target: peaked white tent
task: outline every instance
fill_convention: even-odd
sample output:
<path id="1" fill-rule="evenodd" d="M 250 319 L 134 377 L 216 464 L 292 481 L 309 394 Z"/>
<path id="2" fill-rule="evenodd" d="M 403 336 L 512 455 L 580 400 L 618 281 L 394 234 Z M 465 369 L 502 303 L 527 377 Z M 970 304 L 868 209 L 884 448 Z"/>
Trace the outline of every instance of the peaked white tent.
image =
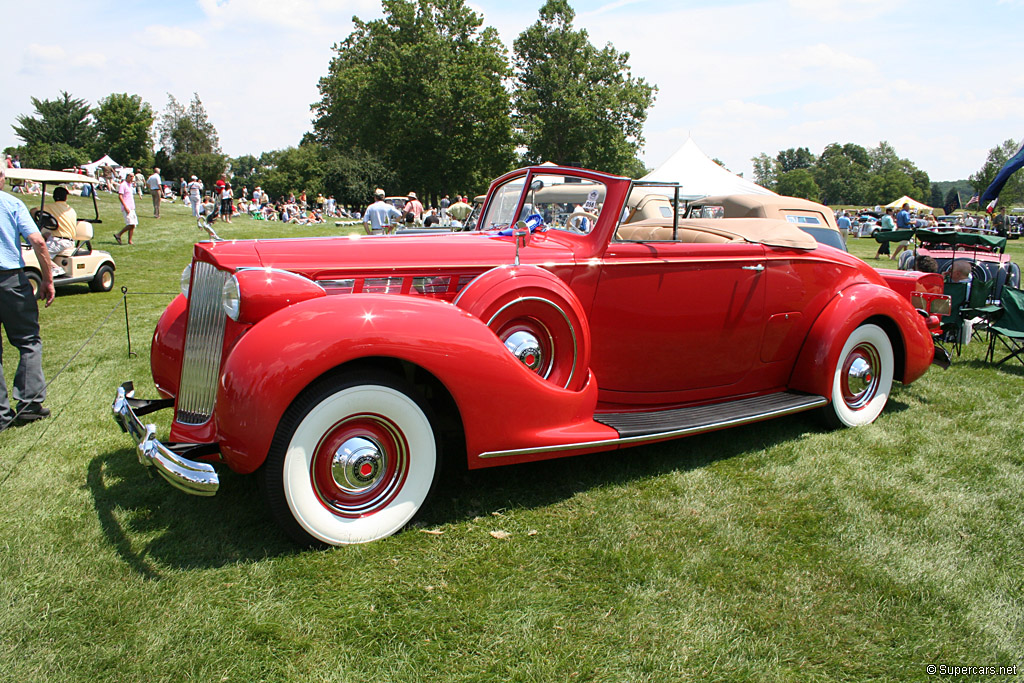
<path id="1" fill-rule="evenodd" d="M 95 175 L 96 169 L 101 166 L 109 166 L 118 168 L 122 165 L 114 161 L 109 155 L 105 155 L 100 159 L 95 161 L 81 166 L 84 169 L 91 175 Z"/>
<path id="2" fill-rule="evenodd" d="M 710 196 L 741 194 L 777 195 L 774 192 L 730 172 L 713 161 L 699 149 L 691 137 L 687 139 L 683 146 L 658 168 L 645 176 L 642 180 L 677 183 L 683 187 L 681 197 L 689 200 Z"/>

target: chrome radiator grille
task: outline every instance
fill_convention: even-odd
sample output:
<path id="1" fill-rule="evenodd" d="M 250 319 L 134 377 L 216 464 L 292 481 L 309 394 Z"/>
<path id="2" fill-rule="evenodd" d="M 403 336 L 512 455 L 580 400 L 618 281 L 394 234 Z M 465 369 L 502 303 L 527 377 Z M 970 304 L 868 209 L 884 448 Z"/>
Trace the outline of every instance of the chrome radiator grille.
<path id="1" fill-rule="evenodd" d="M 221 305 L 221 289 L 231 274 L 206 263 L 197 261 L 193 264 L 192 279 L 190 290 L 186 338 L 176 418 L 180 423 L 194 425 L 204 424 L 212 415 L 216 394 L 226 321 L 226 316 Z"/>

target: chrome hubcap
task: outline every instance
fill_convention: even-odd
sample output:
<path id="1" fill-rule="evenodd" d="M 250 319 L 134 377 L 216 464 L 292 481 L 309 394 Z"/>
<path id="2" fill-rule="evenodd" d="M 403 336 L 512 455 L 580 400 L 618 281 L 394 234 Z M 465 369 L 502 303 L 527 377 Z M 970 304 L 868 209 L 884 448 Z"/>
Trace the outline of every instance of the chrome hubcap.
<path id="1" fill-rule="evenodd" d="M 528 332 L 520 330 L 508 336 L 504 341 L 505 347 L 521 362 L 534 372 L 539 372 L 544 364 L 544 357 L 542 348 L 537 338 Z"/>
<path id="2" fill-rule="evenodd" d="M 331 473 L 338 488 L 346 493 L 360 493 L 372 488 L 380 481 L 387 468 L 386 452 L 379 444 L 368 438 L 359 436 L 348 439 L 334 452 L 331 464 Z"/>
<path id="3" fill-rule="evenodd" d="M 850 353 L 845 364 L 843 394 L 844 401 L 851 409 L 861 409 L 871 401 L 877 391 L 878 383 L 877 373 L 880 369 L 878 353 L 872 346 L 864 344 L 857 347 Z"/>
<path id="4" fill-rule="evenodd" d="M 870 386 L 872 378 L 871 371 L 871 367 L 867 360 L 863 358 L 857 358 L 851 365 L 848 374 L 848 384 L 852 394 L 856 395 L 860 394 Z"/>

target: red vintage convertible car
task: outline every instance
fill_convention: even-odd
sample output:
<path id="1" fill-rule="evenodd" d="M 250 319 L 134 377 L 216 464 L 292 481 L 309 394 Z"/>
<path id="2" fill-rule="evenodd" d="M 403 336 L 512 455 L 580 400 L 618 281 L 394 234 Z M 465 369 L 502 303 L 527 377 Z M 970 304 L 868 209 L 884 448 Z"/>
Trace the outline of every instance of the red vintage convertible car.
<path id="1" fill-rule="evenodd" d="M 220 484 L 213 463 L 258 476 L 269 508 L 282 527 L 299 542 L 326 544 L 366 542 L 396 533 L 418 512 L 439 476 L 442 453 L 478 468 L 596 452 L 684 436 L 817 408 L 840 427 L 874 422 L 886 404 L 893 379 L 908 384 L 926 372 L 935 354 L 929 327 L 938 328 L 938 317 L 911 304 L 930 306 L 942 299 L 939 276 L 897 272 L 896 289 L 858 258 L 819 243 L 792 222 L 762 218 L 686 219 L 677 188 L 573 168 L 537 167 L 511 172 L 492 183 L 476 232 L 417 236 L 374 236 L 199 243 L 182 277 L 183 294 L 172 301 L 156 325 L 150 363 L 160 399 L 138 400 L 129 381 L 118 390 L 114 417 L 139 445 L 139 457 L 179 489 L 211 496 Z M 174 407 L 170 441 L 163 441 L 140 418 L 156 409 Z"/>

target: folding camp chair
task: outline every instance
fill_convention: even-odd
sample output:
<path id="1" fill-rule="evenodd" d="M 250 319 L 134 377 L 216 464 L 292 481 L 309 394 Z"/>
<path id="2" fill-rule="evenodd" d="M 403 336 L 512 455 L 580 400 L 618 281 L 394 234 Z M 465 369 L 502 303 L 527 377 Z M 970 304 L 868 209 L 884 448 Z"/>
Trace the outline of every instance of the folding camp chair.
<path id="1" fill-rule="evenodd" d="M 950 344 L 958 356 L 960 356 L 963 342 L 964 330 L 964 321 L 962 309 L 967 302 L 968 294 L 968 286 L 966 282 L 945 282 L 943 292 L 950 297 L 951 313 L 941 319 L 942 341 Z"/>
<path id="2" fill-rule="evenodd" d="M 998 316 L 1002 309 L 998 304 L 988 303 L 995 284 L 995 280 L 974 280 L 970 289 L 968 300 L 961 312 L 963 319 L 972 321 L 972 335 L 986 332 L 993 319 Z"/>
<path id="3" fill-rule="evenodd" d="M 1002 289 L 1001 311 L 988 328 L 990 337 L 986 360 L 1002 364 L 1013 357 L 1024 365 L 1024 292 L 1007 286 Z M 1001 343 L 1004 350 L 1010 352 L 1006 356 L 995 362 L 995 355 L 997 342 Z"/>

